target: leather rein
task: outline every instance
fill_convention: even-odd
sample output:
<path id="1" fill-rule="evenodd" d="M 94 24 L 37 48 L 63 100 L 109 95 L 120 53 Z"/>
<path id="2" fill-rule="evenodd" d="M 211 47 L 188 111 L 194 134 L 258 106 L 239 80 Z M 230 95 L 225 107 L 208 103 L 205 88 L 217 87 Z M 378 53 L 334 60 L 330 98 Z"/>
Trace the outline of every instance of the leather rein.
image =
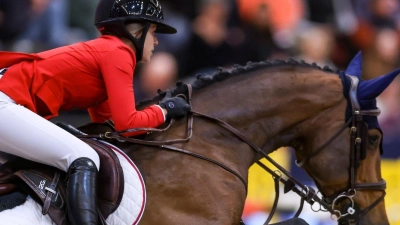
<path id="1" fill-rule="evenodd" d="M 339 220 L 343 220 L 345 216 L 358 215 L 357 219 L 365 214 L 382 201 L 385 195 L 386 182 L 383 180 L 376 183 L 355 184 L 357 165 L 355 153 L 360 151 L 360 146 L 361 138 L 368 138 L 360 136 L 361 132 L 357 128 L 358 123 L 362 123 L 362 115 L 372 115 L 376 116 L 380 113 L 379 109 L 364 111 L 360 109 L 357 98 L 357 94 L 358 78 L 350 76 L 352 83 L 352 87 L 350 90 L 351 102 L 353 114 L 352 118 L 337 131 L 328 141 L 305 158 L 300 162 L 295 162 L 300 166 L 319 153 L 332 142 L 351 124 L 351 143 L 350 170 L 350 186 L 347 190 L 329 197 L 319 197 L 317 192 L 311 187 L 303 184 L 295 178 L 289 172 L 253 143 L 239 131 L 227 123 L 214 117 L 209 116 L 192 110 L 188 113 L 187 120 L 187 134 L 186 138 L 161 141 L 151 141 L 122 136 L 121 134 L 139 131 L 146 131 L 149 133 L 167 131 L 176 120 L 171 119 L 168 125 L 164 129 L 150 128 L 136 128 L 119 131 L 109 132 L 97 135 L 81 135 L 81 137 L 90 138 L 108 139 L 148 146 L 156 147 L 189 155 L 212 163 L 231 173 L 239 179 L 243 184 L 247 195 L 247 182 L 238 172 L 221 163 L 200 154 L 194 153 L 187 150 L 175 147 L 170 145 L 178 143 L 186 143 L 192 138 L 194 116 L 200 117 L 216 123 L 229 131 L 242 141 L 246 143 L 257 153 L 261 155 L 279 170 L 274 171 L 260 161 L 255 162 L 262 168 L 272 175 L 275 185 L 275 199 L 269 216 L 264 224 L 268 224 L 272 218 L 276 210 L 279 197 L 279 181 L 284 185 L 284 193 L 292 191 L 298 194 L 301 198 L 299 208 L 293 217 L 298 217 L 303 209 L 304 202 L 308 202 L 311 206 L 311 209 L 316 212 L 321 211 L 330 211 L 332 219 Z M 360 212 L 356 212 L 353 198 L 356 194 L 356 190 L 376 190 L 383 191 L 384 194 L 368 207 Z M 336 203 L 343 199 L 349 199 L 351 203 L 345 214 L 334 208 Z M 191 85 L 186 84 L 188 89 L 188 96 L 182 95 L 177 95 L 186 99 L 191 106 L 191 101 L 192 89 Z M 316 201 L 319 205 L 319 209 L 314 209 L 312 206 Z M 355 221 L 352 217 L 349 221 Z M 287 178 L 283 178 L 284 173 Z"/>

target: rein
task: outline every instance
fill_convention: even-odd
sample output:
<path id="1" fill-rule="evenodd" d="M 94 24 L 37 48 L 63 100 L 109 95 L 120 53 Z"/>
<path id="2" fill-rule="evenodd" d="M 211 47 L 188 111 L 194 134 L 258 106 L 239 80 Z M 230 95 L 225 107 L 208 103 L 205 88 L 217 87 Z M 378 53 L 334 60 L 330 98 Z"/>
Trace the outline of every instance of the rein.
<path id="1" fill-rule="evenodd" d="M 187 137 L 183 139 L 176 139 L 164 141 L 149 141 L 128 137 L 121 136 L 121 134 L 139 131 L 157 132 L 161 132 L 166 130 L 176 121 L 172 119 L 166 128 L 162 129 L 150 128 L 136 128 L 113 132 L 106 132 L 105 134 L 93 135 L 85 135 L 81 137 L 92 138 L 111 139 L 123 142 L 126 142 L 161 148 L 182 153 L 204 160 L 208 161 L 222 168 L 236 176 L 243 184 L 247 194 L 247 183 L 244 178 L 236 172 L 223 164 L 202 155 L 178 148 L 169 145 L 177 143 L 187 143 L 190 139 L 192 135 L 193 121 L 193 117 L 196 116 L 204 118 L 215 122 L 235 135 L 236 137 L 245 142 L 254 150 L 265 157 L 272 164 L 279 169 L 279 173 L 270 169 L 260 161 L 255 162 L 274 177 L 276 197 L 270 215 L 265 224 L 268 224 L 277 208 L 277 203 L 279 195 L 279 181 L 285 185 L 284 192 L 294 191 L 296 193 L 301 197 L 301 204 L 298 211 L 296 213 L 295 217 L 299 216 L 302 210 L 304 202 L 305 201 L 312 205 L 315 201 L 329 210 L 329 205 L 318 196 L 313 188 L 302 184 L 301 182 L 297 180 L 284 168 L 276 162 L 247 138 L 239 131 L 225 122 L 214 117 L 209 116 L 192 110 L 188 116 Z M 282 173 L 286 175 L 288 179 L 282 178 Z M 301 189 L 300 189 L 294 185 L 300 185 Z"/>
<path id="2" fill-rule="evenodd" d="M 229 131 L 241 140 L 249 145 L 256 153 L 260 154 L 279 170 L 274 171 L 269 168 L 260 161 L 255 162 L 273 176 L 275 187 L 276 196 L 269 216 L 264 224 L 268 224 L 276 210 L 279 196 L 279 182 L 284 183 L 284 193 L 292 191 L 298 194 L 301 199 L 299 208 L 293 217 L 298 217 L 302 210 L 305 201 L 311 205 L 311 209 L 316 212 L 321 211 L 330 211 L 332 219 L 344 221 L 343 218 L 347 219 L 348 224 L 352 224 L 368 212 L 377 205 L 384 199 L 386 184 L 385 179 L 379 182 L 358 184 L 355 183 L 357 166 L 360 160 L 361 142 L 365 135 L 361 137 L 361 131 L 362 115 L 376 116 L 381 112 L 378 110 L 361 110 L 357 100 L 357 92 L 358 78 L 350 76 L 352 82 L 352 86 L 350 90 L 351 103 L 353 111 L 353 116 L 325 143 L 301 161 L 296 161 L 297 166 L 301 166 L 323 150 L 331 143 L 351 124 L 351 141 L 350 176 L 350 187 L 347 191 L 343 191 L 330 197 L 319 197 L 317 192 L 311 187 L 303 184 L 292 176 L 289 171 L 281 166 L 246 137 L 239 131 L 227 123 L 214 117 L 209 116 L 192 110 L 188 113 L 187 120 L 187 138 L 162 141 L 150 141 L 127 137 L 122 136 L 121 134 L 139 131 L 146 131 L 149 133 L 167 131 L 176 120 L 171 119 L 168 125 L 164 129 L 148 128 L 136 128 L 96 135 L 82 135 L 82 137 L 91 138 L 109 139 L 165 149 L 189 155 L 212 163 L 231 173 L 239 179 L 243 184 L 247 193 L 247 182 L 241 175 L 232 169 L 221 163 L 200 154 L 194 153 L 187 150 L 175 147 L 170 145 L 178 143 L 186 143 L 191 139 L 193 131 L 193 117 L 197 116 L 212 121 Z M 357 212 L 353 198 L 356 194 L 356 190 L 376 190 L 383 191 L 383 195 L 368 207 L 361 211 Z M 337 202 L 344 199 L 349 199 L 351 204 L 347 209 L 345 214 L 334 208 Z M 187 84 L 188 90 L 187 102 L 191 105 L 191 101 L 192 89 L 191 85 Z M 319 205 L 319 210 L 314 210 L 312 206 L 317 201 Z M 288 177 L 286 179 L 282 177 L 282 173 Z"/>

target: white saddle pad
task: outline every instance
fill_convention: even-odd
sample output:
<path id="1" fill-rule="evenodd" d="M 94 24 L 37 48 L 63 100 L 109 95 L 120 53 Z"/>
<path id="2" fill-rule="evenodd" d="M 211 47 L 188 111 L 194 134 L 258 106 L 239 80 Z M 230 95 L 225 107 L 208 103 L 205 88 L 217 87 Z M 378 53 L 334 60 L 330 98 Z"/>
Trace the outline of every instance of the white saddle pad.
<path id="1" fill-rule="evenodd" d="M 137 225 L 144 211 L 146 200 L 146 194 L 144 181 L 138 169 L 129 157 L 118 148 L 110 144 L 103 142 L 112 148 L 118 157 L 123 170 L 125 183 L 124 190 L 124 194 L 120 204 L 116 211 L 109 216 L 106 221 L 108 225 Z M 24 204 L 11 209 L 0 212 L 0 225 L 55 225 L 48 215 L 42 215 L 41 210 L 42 212 L 41 206 L 35 202 L 32 198 L 28 196 L 27 200 Z"/>

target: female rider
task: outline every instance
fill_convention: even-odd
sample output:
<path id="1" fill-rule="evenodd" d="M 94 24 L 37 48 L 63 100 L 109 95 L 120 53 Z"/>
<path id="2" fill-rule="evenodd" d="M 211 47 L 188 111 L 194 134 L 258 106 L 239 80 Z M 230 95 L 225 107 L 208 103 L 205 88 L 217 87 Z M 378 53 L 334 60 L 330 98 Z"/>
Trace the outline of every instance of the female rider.
<path id="1" fill-rule="evenodd" d="M 133 74 L 137 62 L 148 62 L 154 48 L 158 43 L 155 33 L 176 33 L 176 29 L 164 23 L 162 9 L 157 0 L 130 1 L 126 0 L 100 0 L 96 12 L 95 25 L 102 34 L 99 38 L 34 54 L 0 52 L 0 93 L 0 151 L 52 166 L 67 172 L 68 176 L 67 191 L 67 204 L 69 219 L 73 225 L 99 224 L 96 201 L 97 185 L 97 175 L 99 167 L 99 158 L 95 151 L 82 141 L 47 120 L 58 115 L 59 110 L 68 110 L 76 108 L 87 108 L 93 122 L 103 122 L 108 119 L 112 119 L 117 130 L 139 127 L 156 127 L 164 123 L 166 117 L 174 118 L 185 116 L 191 107 L 182 99 L 167 97 L 158 104 L 150 106 L 141 111 L 136 111 L 133 86 Z"/>

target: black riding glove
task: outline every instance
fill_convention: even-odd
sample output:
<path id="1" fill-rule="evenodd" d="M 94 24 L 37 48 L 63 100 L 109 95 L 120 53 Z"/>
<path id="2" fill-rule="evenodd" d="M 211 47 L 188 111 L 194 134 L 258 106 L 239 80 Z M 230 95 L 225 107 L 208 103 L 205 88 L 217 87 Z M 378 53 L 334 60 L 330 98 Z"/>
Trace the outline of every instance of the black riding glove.
<path id="1" fill-rule="evenodd" d="M 160 107 L 161 107 L 167 110 L 167 117 L 170 118 L 177 118 L 185 116 L 189 112 L 191 108 L 189 104 L 182 98 L 178 97 L 171 97 L 171 92 L 172 91 L 168 90 L 166 91 L 166 95 L 159 103 Z"/>

